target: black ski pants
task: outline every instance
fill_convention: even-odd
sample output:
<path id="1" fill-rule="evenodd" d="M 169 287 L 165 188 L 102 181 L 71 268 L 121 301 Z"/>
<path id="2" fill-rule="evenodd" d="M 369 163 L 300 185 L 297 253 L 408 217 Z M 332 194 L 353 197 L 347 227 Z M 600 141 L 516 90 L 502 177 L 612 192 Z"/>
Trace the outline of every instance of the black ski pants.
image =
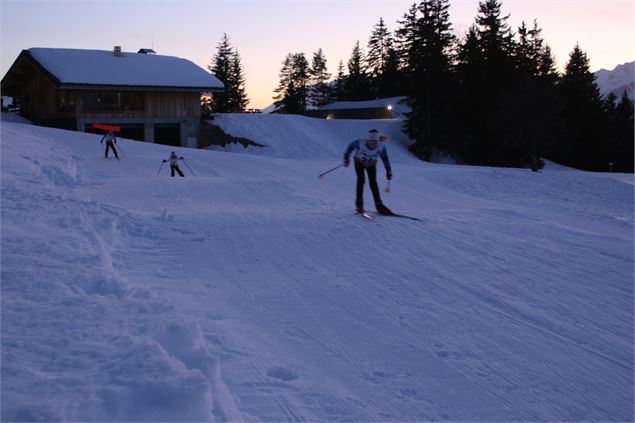
<path id="1" fill-rule="evenodd" d="M 106 141 L 105 157 L 107 158 L 108 156 L 109 149 L 112 149 L 114 155 L 118 160 L 118 154 L 113 142 Z"/>
<path id="2" fill-rule="evenodd" d="M 178 176 L 184 177 L 183 171 L 182 173 L 177 163 L 177 165 L 170 165 L 171 171 L 171 176 L 174 177 L 176 172 L 180 175 Z"/>
<path id="3" fill-rule="evenodd" d="M 365 180 L 365 172 L 367 173 L 369 182 L 375 205 L 377 208 L 383 204 L 380 195 L 379 188 L 377 182 L 377 178 L 376 165 L 374 164 L 366 167 L 359 161 L 354 161 L 357 178 L 356 193 L 356 208 L 363 208 L 363 195 Z"/>

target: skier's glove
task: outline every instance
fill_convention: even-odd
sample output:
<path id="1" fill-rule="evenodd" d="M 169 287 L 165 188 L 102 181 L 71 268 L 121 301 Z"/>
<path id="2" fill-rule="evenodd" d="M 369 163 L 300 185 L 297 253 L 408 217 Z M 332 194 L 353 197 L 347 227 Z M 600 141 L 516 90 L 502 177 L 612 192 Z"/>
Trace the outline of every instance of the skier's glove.
<path id="1" fill-rule="evenodd" d="M 350 163 L 350 159 L 348 157 L 344 157 L 343 159 L 343 163 L 344 167 L 348 167 Z"/>
<path id="2" fill-rule="evenodd" d="M 386 176 L 387 180 L 391 180 L 393 175 L 392 176 L 392 172 L 391 169 L 387 169 L 386 172 Z"/>

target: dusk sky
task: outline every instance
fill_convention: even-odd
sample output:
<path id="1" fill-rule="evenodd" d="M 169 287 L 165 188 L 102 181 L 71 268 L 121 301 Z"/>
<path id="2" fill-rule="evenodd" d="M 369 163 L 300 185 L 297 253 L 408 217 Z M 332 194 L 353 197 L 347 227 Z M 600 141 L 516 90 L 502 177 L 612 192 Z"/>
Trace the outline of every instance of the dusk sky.
<path id="1" fill-rule="evenodd" d="M 340 58 L 346 64 L 356 40 L 365 48 L 373 27 L 382 17 L 392 32 L 415 0 L 235 0 L 231 1 L 193 0 L 178 1 L 172 0 L 0 0 L 1 28 L 0 36 L 1 72 L 3 77 L 21 50 L 36 47 L 76 48 L 110 50 L 117 44 L 125 51 L 136 52 L 139 48 L 152 47 L 160 54 L 184 57 L 205 68 L 210 64 L 223 33 L 228 33 L 232 46 L 238 49 L 245 69 L 250 107 L 263 108 L 272 103 L 273 92 L 277 85 L 282 61 L 288 53 L 303 52 L 309 60 L 318 48 L 322 48 L 328 60 L 329 71 L 335 75 Z M 591 70 L 612 69 L 617 65 L 635 60 L 635 0 L 568 1 L 564 0 L 503 0 L 503 13 L 510 15 L 509 21 L 514 31 L 523 20 L 530 24 L 537 18 L 543 37 L 552 48 L 560 69 L 564 66 L 573 47 L 578 43 L 591 59 Z M 475 20 L 479 0 L 451 0 L 450 15 L 455 30 L 461 37 Z"/>

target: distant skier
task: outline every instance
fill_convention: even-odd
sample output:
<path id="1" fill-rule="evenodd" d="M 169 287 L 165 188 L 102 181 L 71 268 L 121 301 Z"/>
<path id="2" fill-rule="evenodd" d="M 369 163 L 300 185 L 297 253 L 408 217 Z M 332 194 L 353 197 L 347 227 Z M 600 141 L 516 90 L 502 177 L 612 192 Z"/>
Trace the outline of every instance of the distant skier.
<path id="1" fill-rule="evenodd" d="M 348 167 L 351 153 L 355 150 L 354 159 L 355 169 L 357 177 L 355 206 L 358 213 L 364 213 L 363 198 L 363 193 L 365 181 L 365 171 L 368 175 L 369 183 L 372 193 L 376 209 L 379 214 L 387 215 L 394 214 L 382 202 L 376 178 L 376 165 L 378 158 L 382 158 L 386 172 L 386 176 L 388 180 L 392 180 L 392 175 L 391 166 L 388 157 L 386 147 L 379 142 L 380 135 L 377 129 L 370 129 L 366 138 L 352 141 L 344 153 L 343 162 L 344 166 Z"/>
<path id="2" fill-rule="evenodd" d="M 116 138 L 113 132 L 114 131 L 108 131 L 102 138 L 100 142 L 101 143 L 105 142 L 103 141 L 106 140 L 105 158 L 108 158 L 108 154 L 110 148 L 113 152 L 115 157 L 119 160 L 118 154 L 114 144 L 116 144 Z"/>
<path id="3" fill-rule="evenodd" d="M 184 160 L 184 158 L 182 157 L 177 156 L 175 152 L 173 151 L 170 156 L 167 160 L 163 159 L 163 163 L 169 162 L 170 164 L 171 173 L 171 177 L 175 177 L 175 172 L 179 174 L 179 176 L 184 177 L 183 173 L 179 167 L 178 162 L 180 160 Z"/>

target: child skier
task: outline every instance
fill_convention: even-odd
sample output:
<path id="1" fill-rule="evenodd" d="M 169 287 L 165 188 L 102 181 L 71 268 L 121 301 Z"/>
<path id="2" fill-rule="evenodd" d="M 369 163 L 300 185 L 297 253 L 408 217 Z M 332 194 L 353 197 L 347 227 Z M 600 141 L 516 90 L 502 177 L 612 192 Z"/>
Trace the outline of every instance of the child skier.
<path id="1" fill-rule="evenodd" d="M 179 176 L 184 177 L 184 175 L 178 165 L 178 160 L 182 160 L 185 158 L 177 156 L 175 152 L 173 151 L 170 156 L 167 160 L 163 159 L 163 163 L 165 163 L 169 161 L 170 165 L 171 173 L 171 177 L 175 177 L 175 172 L 179 174 Z"/>
<path id="2" fill-rule="evenodd" d="M 365 181 L 365 171 L 368 175 L 369 183 L 372 193 L 376 209 L 379 214 L 388 215 L 394 214 L 382 202 L 376 178 L 376 164 L 379 157 L 382 159 L 386 172 L 386 176 L 388 180 L 392 180 L 392 172 L 385 145 L 379 143 L 380 135 L 377 129 L 370 129 L 366 138 L 356 140 L 350 143 L 344 154 L 343 163 L 345 167 L 349 166 L 351 153 L 355 150 L 354 161 L 357 178 L 355 207 L 358 213 L 364 213 L 363 198 L 363 193 Z"/>
<path id="3" fill-rule="evenodd" d="M 100 142 L 101 144 L 105 139 L 106 143 L 105 158 L 108 158 L 108 154 L 110 148 L 113 152 L 115 157 L 119 160 L 118 154 L 114 144 L 116 144 L 116 138 L 113 132 L 114 131 L 108 131 L 102 138 Z"/>

